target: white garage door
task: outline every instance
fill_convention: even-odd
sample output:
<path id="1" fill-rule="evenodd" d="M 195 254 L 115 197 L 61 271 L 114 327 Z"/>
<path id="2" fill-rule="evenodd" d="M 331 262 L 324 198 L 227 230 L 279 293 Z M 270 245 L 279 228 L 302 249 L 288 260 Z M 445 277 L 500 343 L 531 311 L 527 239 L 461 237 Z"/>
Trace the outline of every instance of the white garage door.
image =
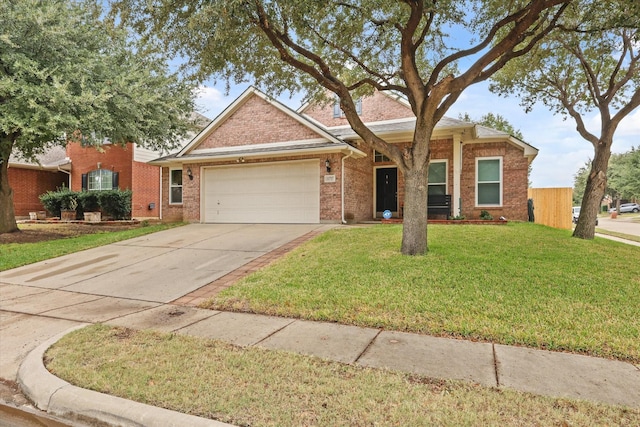
<path id="1" fill-rule="evenodd" d="M 319 192 L 320 182 L 318 160 L 306 161 L 243 165 L 209 168 L 204 170 L 203 191 L 204 221 L 208 223 L 319 223 Z"/>

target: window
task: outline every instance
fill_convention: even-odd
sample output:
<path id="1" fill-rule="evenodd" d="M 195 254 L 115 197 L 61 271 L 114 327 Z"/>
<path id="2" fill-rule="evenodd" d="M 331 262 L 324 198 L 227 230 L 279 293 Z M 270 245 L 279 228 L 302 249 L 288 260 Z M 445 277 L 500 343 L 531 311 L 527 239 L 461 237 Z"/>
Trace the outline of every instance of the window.
<path id="1" fill-rule="evenodd" d="M 84 190 L 85 188 L 90 191 L 96 191 L 111 190 L 117 187 L 117 174 L 107 169 L 96 169 L 98 170 L 90 171 L 86 176 L 86 185 L 82 185 Z"/>
<path id="2" fill-rule="evenodd" d="M 170 204 L 182 204 L 182 169 L 170 169 Z"/>
<path id="3" fill-rule="evenodd" d="M 344 117 L 344 113 L 341 108 L 340 104 L 340 100 L 338 96 L 336 95 L 334 96 L 333 117 L 335 118 L 339 118 Z M 359 115 L 363 114 L 362 113 L 362 98 L 358 98 L 355 102 L 356 113 Z"/>
<path id="4" fill-rule="evenodd" d="M 377 151 L 374 151 L 374 162 L 376 163 L 383 162 L 387 162 L 391 161 L 388 157 L 381 153 Z"/>
<path id="5" fill-rule="evenodd" d="M 476 181 L 477 185 L 476 192 L 476 206 L 502 206 L 502 157 L 495 158 L 478 158 L 476 161 Z"/>
<path id="6" fill-rule="evenodd" d="M 447 161 L 432 161 L 429 166 L 428 179 L 428 195 L 445 195 L 447 191 Z"/>

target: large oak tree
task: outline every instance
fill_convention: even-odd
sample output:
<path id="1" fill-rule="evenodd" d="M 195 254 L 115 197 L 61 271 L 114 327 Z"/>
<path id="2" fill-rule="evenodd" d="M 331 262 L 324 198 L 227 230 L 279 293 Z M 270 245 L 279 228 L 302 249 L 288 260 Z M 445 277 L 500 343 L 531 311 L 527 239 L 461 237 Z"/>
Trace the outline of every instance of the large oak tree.
<path id="1" fill-rule="evenodd" d="M 236 0 L 221 1 L 205 0 L 115 0 L 117 10 L 126 22 L 137 22 L 137 28 L 148 36 L 162 38 L 169 51 L 187 58 L 192 71 L 203 80 L 214 75 L 233 83 L 250 80 L 272 94 L 301 91 L 321 98 L 327 90 L 338 96 L 346 118 L 356 133 L 371 147 L 393 160 L 404 176 L 405 186 L 403 239 L 401 251 L 405 254 L 424 254 L 427 250 L 427 175 L 430 158 L 430 140 L 434 127 L 467 87 L 487 79 L 512 59 L 524 55 L 552 29 L 569 0 L 530 0 L 524 1 L 480 0 L 463 2 L 450 0 Z M 360 119 L 353 100 L 374 90 L 399 92 L 407 98 L 416 117 L 415 132 L 410 145 L 403 149 L 386 141 L 371 131 Z M 466 28 L 473 34 L 465 41 L 457 38 Z"/>
<path id="2" fill-rule="evenodd" d="M 30 160 L 53 144 L 65 145 L 67 141 L 80 139 L 99 145 L 107 137 L 114 143 L 131 142 L 152 148 L 167 147 L 176 143 L 189 128 L 185 119 L 193 108 L 192 85 L 169 70 L 164 53 L 150 44 L 141 44 L 124 28 L 115 28 L 102 19 L 104 12 L 96 1 L 52 0 L 0 0 L 1 19 L 0 24 L 0 233 L 17 231 L 13 201 L 13 193 L 8 180 L 8 164 L 11 153 Z"/>
<path id="3" fill-rule="evenodd" d="M 616 129 L 622 120 L 640 105 L 640 3 L 636 0 L 580 0 L 572 3 L 560 21 L 558 27 L 523 60 L 513 61 L 497 74 L 493 90 L 503 94 L 517 93 L 526 109 L 531 109 L 538 102 L 574 121 L 579 134 L 593 146 L 594 154 L 586 181 L 579 220 L 573 233 L 574 237 L 589 239 L 594 238 L 596 218 L 607 187 L 607 171 Z M 589 129 L 587 115 L 595 111 L 599 115 L 599 127 L 595 130 Z"/>

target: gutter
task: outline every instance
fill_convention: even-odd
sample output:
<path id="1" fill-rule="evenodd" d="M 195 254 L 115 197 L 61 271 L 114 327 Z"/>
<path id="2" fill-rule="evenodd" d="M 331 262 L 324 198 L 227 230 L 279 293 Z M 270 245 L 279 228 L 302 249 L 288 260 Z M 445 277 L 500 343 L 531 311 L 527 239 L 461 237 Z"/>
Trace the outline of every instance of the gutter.
<path id="1" fill-rule="evenodd" d="M 59 164 L 56 169 L 60 172 L 62 172 L 68 175 L 68 188 L 71 189 L 71 171 L 63 170 Z"/>
<path id="2" fill-rule="evenodd" d="M 348 155 L 342 157 L 341 162 L 341 223 L 346 225 L 345 214 L 345 159 L 353 156 L 354 152 L 350 151 Z"/>

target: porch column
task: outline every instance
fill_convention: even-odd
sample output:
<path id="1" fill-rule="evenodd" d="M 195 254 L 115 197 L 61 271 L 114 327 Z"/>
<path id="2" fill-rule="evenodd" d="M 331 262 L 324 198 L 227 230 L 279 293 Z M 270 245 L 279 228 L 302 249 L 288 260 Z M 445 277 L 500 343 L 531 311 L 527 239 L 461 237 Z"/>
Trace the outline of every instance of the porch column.
<path id="1" fill-rule="evenodd" d="M 461 180 L 462 160 L 462 143 L 461 134 L 453 134 L 453 187 L 452 198 L 453 206 L 452 215 L 456 216 L 460 215 Z"/>

